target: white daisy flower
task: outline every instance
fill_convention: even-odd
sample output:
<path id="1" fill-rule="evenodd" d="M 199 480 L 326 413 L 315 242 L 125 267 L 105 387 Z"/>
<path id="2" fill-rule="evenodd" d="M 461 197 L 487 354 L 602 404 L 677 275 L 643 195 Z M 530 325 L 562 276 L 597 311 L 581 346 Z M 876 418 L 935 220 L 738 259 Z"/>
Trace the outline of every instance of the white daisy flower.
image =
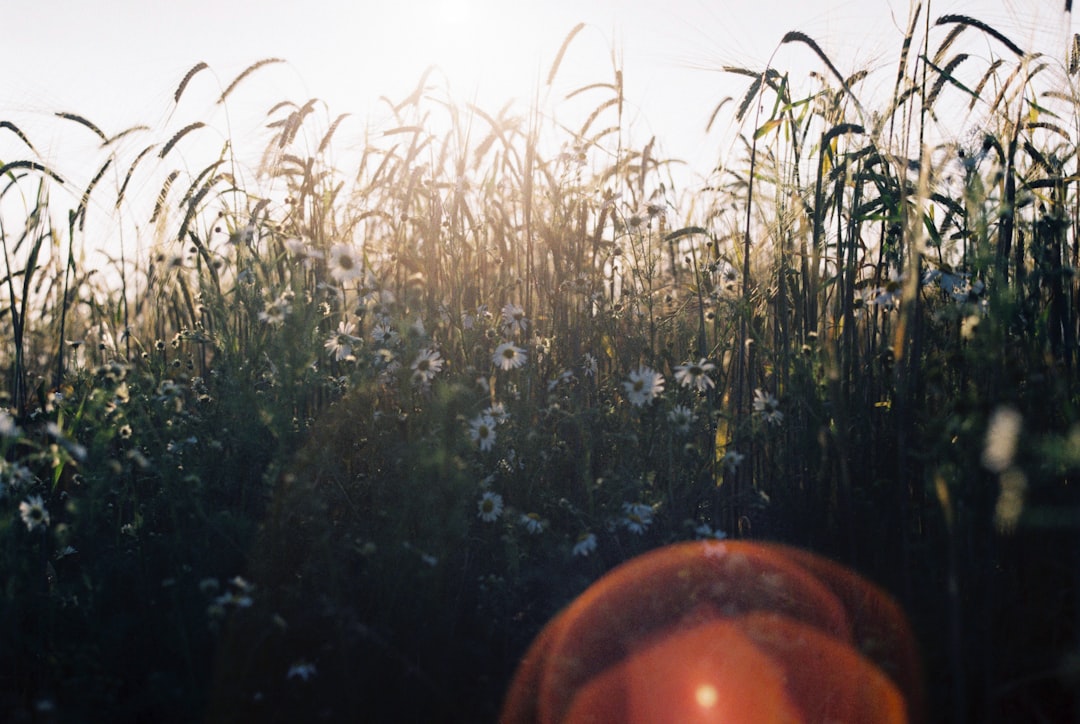
<path id="1" fill-rule="evenodd" d="M 779 411 L 779 401 L 771 394 L 759 388 L 755 390 L 754 396 L 753 407 L 754 412 L 760 416 L 766 423 L 778 425 L 783 422 L 783 413 Z"/>
<path id="2" fill-rule="evenodd" d="M 586 377 L 595 377 L 598 370 L 598 360 L 592 353 L 585 353 L 583 357 L 583 371 Z"/>
<path id="3" fill-rule="evenodd" d="M 315 664 L 301 660 L 291 665 L 285 678 L 290 679 L 297 678 L 306 682 L 317 674 L 317 670 Z"/>
<path id="4" fill-rule="evenodd" d="M 6 410 L 0 409 L 0 438 L 13 438 L 20 435 L 20 430 L 15 421 L 15 418 Z"/>
<path id="5" fill-rule="evenodd" d="M 675 380 L 684 387 L 691 388 L 704 392 L 716 385 L 708 373 L 715 369 L 715 365 L 702 357 L 697 363 L 686 362 L 686 364 L 675 367 Z"/>
<path id="6" fill-rule="evenodd" d="M 339 323 L 337 332 L 325 340 L 324 345 L 325 349 L 329 352 L 332 358 L 338 361 L 353 359 L 353 347 L 360 342 L 359 338 L 354 336 L 355 324 L 343 321 Z"/>
<path id="7" fill-rule="evenodd" d="M 484 410 L 483 414 L 490 417 L 498 424 L 504 424 L 509 420 L 510 416 L 506 410 L 504 403 L 498 401 Z"/>
<path id="8" fill-rule="evenodd" d="M 425 385 L 430 383 L 442 368 L 444 362 L 441 358 L 438 350 L 426 349 L 421 351 L 411 366 L 414 381 L 420 385 Z"/>
<path id="9" fill-rule="evenodd" d="M 496 421 L 490 416 L 486 414 L 482 414 L 470 422 L 470 435 L 474 442 L 477 442 L 481 450 L 484 451 L 490 450 L 496 440 Z"/>
<path id="10" fill-rule="evenodd" d="M 266 308 L 258 313 L 258 319 L 262 322 L 275 327 L 279 327 L 284 323 L 285 319 L 292 311 L 290 301 L 283 296 L 266 305 Z"/>
<path id="11" fill-rule="evenodd" d="M 688 407 L 681 405 L 676 405 L 667 415 L 668 420 L 672 425 L 675 431 L 681 434 L 687 434 L 696 420 L 695 414 Z"/>
<path id="12" fill-rule="evenodd" d="M 734 450 L 728 450 L 723 456 L 721 460 L 723 467 L 729 472 L 734 473 L 745 457 L 744 455 Z"/>
<path id="13" fill-rule="evenodd" d="M 632 532 L 639 535 L 643 534 L 653 522 L 653 510 L 650 506 L 640 503 L 623 503 L 624 518 L 620 521 L 622 525 Z"/>
<path id="14" fill-rule="evenodd" d="M 46 528 L 50 522 L 50 516 L 44 504 L 42 497 L 30 495 L 24 502 L 20 503 L 19 509 L 21 518 L 27 529 L 31 531 L 37 528 Z"/>
<path id="15" fill-rule="evenodd" d="M 591 533 L 585 533 L 578 538 L 572 549 L 572 555 L 578 557 L 587 557 L 597 549 L 597 540 L 595 534 Z"/>
<path id="16" fill-rule="evenodd" d="M 363 273 L 360 261 L 356 256 L 354 251 L 349 244 L 339 243 L 332 246 L 329 263 L 331 276 L 340 283 L 345 283 L 360 278 Z"/>
<path id="17" fill-rule="evenodd" d="M 528 533 L 533 535 L 537 535 L 543 532 L 547 525 L 547 521 L 541 519 L 539 515 L 535 513 L 529 513 L 520 515 L 519 521 Z"/>
<path id="18" fill-rule="evenodd" d="M 509 342 L 504 342 L 497 346 L 493 355 L 493 362 L 498 369 L 509 370 L 520 368 L 525 364 L 527 357 L 524 350 Z"/>
<path id="19" fill-rule="evenodd" d="M 664 379 L 662 375 L 648 367 L 643 366 L 629 373 L 629 380 L 622 382 L 629 400 L 634 406 L 639 407 L 650 402 L 664 391 Z"/>
<path id="20" fill-rule="evenodd" d="M 875 296 L 872 303 L 880 306 L 889 311 L 896 309 L 899 305 L 903 292 L 904 275 L 895 269 L 890 269 L 886 286 L 875 291 Z"/>
<path id="21" fill-rule="evenodd" d="M 35 484 L 38 481 L 29 468 L 17 462 L 10 462 L 0 457 L 0 487 L 4 484 L 8 485 L 14 491 L 18 491 Z"/>
<path id="22" fill-rule="evenodd" d="M 503 328 L 507 333 L 514 334 L 526 332 L 528 322 L 525 317 L 523 308 L 518 305 L 512 303 L 508 303 L 502 308 Z"/>
<path id="23" fill-rule="evenodd" d="M 301 259 L 306 267 L 310 266 L 312 260 L 323 258 L 323 254 L 316 248 L 304 240 L 295 237 L 284 240 L 283 245 L 290 254 L 297 258 Z"/>
<path id="24" fill-rule="evenodd" d="M 555 390 L 560 384 L 573 382 L 575 378 L 572 370 L 566 369 L 547 383 L 547 390 L 550 392 Z"/>
<path id="25" fill-rule="evenodd" d="M 504 508 L 503 497 L 497 493 L 485 491 L 478 502 L 478 517 L 485 522 L 494 522 L 500 517 Z"/>
<path id="26" fill-rule="evenodd" d="M 385 346 L 392 346 L 396 344 L 399 339 L 399 334 L 392 327 L 389 322 L 379 322 L 372 327 L 371 336 L 372 340 L 375 344 Z"/>

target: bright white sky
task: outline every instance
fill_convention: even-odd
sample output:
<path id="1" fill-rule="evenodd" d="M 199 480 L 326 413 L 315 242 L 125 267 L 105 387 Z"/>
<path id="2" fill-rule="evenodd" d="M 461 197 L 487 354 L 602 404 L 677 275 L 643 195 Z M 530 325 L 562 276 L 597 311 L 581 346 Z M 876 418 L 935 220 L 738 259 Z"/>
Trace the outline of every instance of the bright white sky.
<path id="1" fill-rule="evenodd" d="M 61 141 L 35 135 L 38 121 L 69 134 L 74 128 L 51 117 L 54 110 L 81 114 L 111 134 L 138 123 L 161 124 L 171 111 L 173 92 L 186 71 L 202 60 L 216 73 L 216 92 L 253 61 L 269 57 L 286 58 L 291 65 L 264 71 L 260 110 L 284 98 L 301 103 L 314 96 L 328 102 L 330 116 L 347 111 L 377 126 L 378 96 L 404 99 L 430 64 L 440 65 L 455 97 L 494 111 L 513 96 L 528 104 L 568 31 L 581 20 L 589 24 L 571 46 L 559 78 L 577 72 L 583 84 L 611 79 L 611 49 L 621 58 L 635 136 L 640 145 L 655 132 L 664 156 L 684 158 L 703 173 L 733 142 L 715 130 L 708 138 L 702 132 L 711 110 L 726 96 L 742 96 L 747 80 L 714 71 L 725 64 L 762 68 L 786 31 L 798 29 L 817 40 L 844 73 L 866 67 L 886 69 L 882 83 L 890 84 L 909 11 L 909 0 L 407 0 L 102 0 L 0 0 L 0 25 L 4 34 L 5 71 L 0 76 L 0 119 L 12 118 L 41 147 L 60 149 Z M 931 19 L 950 12 L 971 15 L 1011 35 L 1014 41 L 1061 57 L 1069 34 L 1063 0 L 929 0 Z M 777 53 L 774 66 L 795 70 L 801 62 L 821 67 L 803 45 L 789 44 Z M 210 85 L 214 80 L 204 71 L 198 82 Z"/>

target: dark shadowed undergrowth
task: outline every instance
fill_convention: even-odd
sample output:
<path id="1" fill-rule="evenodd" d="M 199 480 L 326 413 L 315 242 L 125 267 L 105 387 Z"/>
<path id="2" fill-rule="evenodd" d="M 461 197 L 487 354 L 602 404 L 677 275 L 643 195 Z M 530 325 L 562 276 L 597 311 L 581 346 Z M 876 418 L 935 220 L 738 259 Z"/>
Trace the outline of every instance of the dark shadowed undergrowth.
<path id="1" fill-rule="evenodd" d="M 921 638 L 935 721 L 1064 721 L 1080 715 L 1080 550 L 1077 226 L 1077 48 L 1034 51 L 972 17 L 936 16 L 916 3 L 884 95 L 867 91 L 869 74 L 839 70 L 811 37 L 795 30 L 783 38 L 822 69 L 804 78 L 773 68 L 726 68 L 746 80 L 746 95 L 719 103 L 711 125 L 730 124 L 738 148 L 697 188 L 678 188 L 659 139 L 636 139 L 625 116 L 621 68 L 583 88 L 560 89 L 559 65 L 575 52 L 575 28 L 555 55 L 541 107 L 484 109 L 457 103 L 428 75 L 404 101 L 379 100 L 395 122 L 375 131 L 313 99 L 270 103 L 256 135 L 233 139 L 230 104 L 250 104 L 281 60 L 261 60 L 218 89 L 201 62 L 177 83 L 174 105 L 211 87 L 206 117 L 157 131 L 139 125 L 112 135 L 75 113 L 58 113 L 55 122 L 92 140 L 88 159 L 45 159 L 17 123 L 0 119 L 11 157 L 0 159 L 0 313 L 5 411 L 0 416 L 0 710 L 8 721 L 492 721 L 517 659 L 543 623 L 608 568 L 658 545 L 694 537 L 770 538 L 824 553 L 879 581 L 905 605 Z"/>

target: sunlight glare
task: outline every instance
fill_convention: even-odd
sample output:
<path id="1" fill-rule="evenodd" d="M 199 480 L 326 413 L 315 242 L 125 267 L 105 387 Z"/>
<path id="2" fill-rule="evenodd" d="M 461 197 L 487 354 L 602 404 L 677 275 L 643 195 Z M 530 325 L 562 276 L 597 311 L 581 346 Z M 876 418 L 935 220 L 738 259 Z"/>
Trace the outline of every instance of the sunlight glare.
<path id="1" fill-rule="evenodd" d="M 473 6 L 468 0 L 440 0 L 438 4 L 437 15 L 441 23 L 449 25 L 464 25 L 469 23 L 472 19 Z"/>
<path id="2" fill-rule="evenodd" d="M 710 709 L 716 706 L 719 696 L 717 689 L 712 684 L 701 684 L 695 690 L 694 694 L 696 703 L 703 709 Z"/>

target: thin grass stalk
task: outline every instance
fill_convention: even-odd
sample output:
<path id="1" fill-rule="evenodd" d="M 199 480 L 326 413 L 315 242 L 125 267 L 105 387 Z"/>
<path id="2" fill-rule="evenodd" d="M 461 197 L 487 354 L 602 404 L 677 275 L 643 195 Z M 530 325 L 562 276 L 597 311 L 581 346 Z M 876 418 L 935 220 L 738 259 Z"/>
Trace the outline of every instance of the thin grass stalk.
<path id="1" fill-rule="evenodd" d="M 738 332 L 736 340 L 737 348 L 733 359 L 735 367 L 733 377 L 734 385 L 733 414 L 737 424 L 749 418 L 752 383 L 750 377 L 752 348 L 750 344 L 748 316 L 751 312 L 751 272 L 750 261 L 752 242 L 752 216 L 754 205 L 754 183 L 758 161 L 758 146 L 759 134 L 755 133 L 751 142 L 742 246 L 742 271 L 741 306 L 738 315 Z M 752 484 L 752 471 L 749 465 L 739 467 L 729 483 L 728 502 L 730 513 L 725 524 L 728 530 L 737 531 L 741 528 L 742 491 Z M 755 113 L 755 129 L 760 127 L 760 104 Z M 769 68 L 760 75 L 764 78 Z"/>
<path id="2" fill-rule="evenodd" d="M 76 227 L 76 220 L 81 215 L 77 212 L 69 212 L 68 241 L 68 254 L 64 264 L 62 291 L 61 295 L 59 327 L 57 334 L 57 370 L 53 388 L 59 389 L 64 380 L 64 366 L 66 347 L 65 336 L 67 315 L 70 294 L 69 290 L 71 278 L 75 266 L 74 255 L 74 242 Z"/>
<path id="3" fill-rule="evenodd" d="M 15 360 L 13 374 L 13 398 L 16 409 L 21 414 L 28 412 L 28 390 L 27 385 L 28 371 L 26 367 L 26 322 L 31 293 L 31 280 L 37 270 L 37 261 L 42 244 L 49 233 L 47 229 L 38 229 L 47 213 L 47 202 L 45 180 L 40 179 L 36 195 L 34 208 L 27 217 L 26 227 L 11 252 L 16 252 L 28 238 L 33 238 L 22 274 L 23 278 L 21 293 L 16 293 L 14 283 L 16 273 L 12 269 L 12 263 L 7 244 L 7 236 L 0 231 L 0 238 L 4 246 L 5 266 L 13 328 L 13 344 L 15 348 Z"/>

